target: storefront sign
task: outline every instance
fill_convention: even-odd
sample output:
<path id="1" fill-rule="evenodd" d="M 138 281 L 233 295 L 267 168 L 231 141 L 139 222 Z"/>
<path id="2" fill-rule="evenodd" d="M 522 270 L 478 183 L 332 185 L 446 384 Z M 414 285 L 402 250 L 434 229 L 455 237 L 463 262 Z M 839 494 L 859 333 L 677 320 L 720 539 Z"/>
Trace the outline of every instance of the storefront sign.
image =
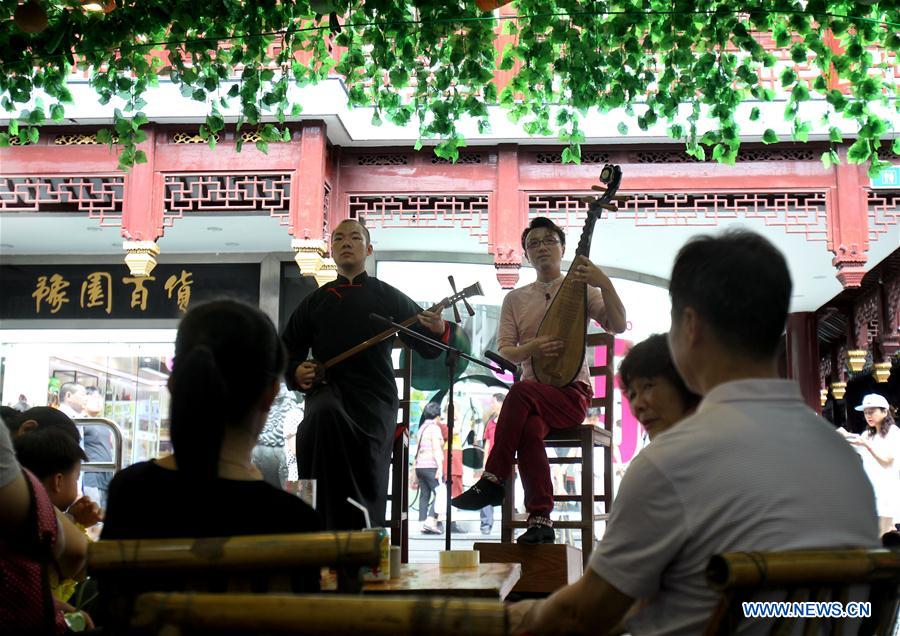
<path id="1" fill-rule="evenodd" d="M 178 318 L 192 306 L 203 301 L 219 298 L 238 298 L 257 307 L 259 300 L 260 265 L 253 263 L 235 264 L 209 264 L 157 265 L 149 277 L 132 277 L 124 264 L 106 265 L 10 265 L 0 266 L 0 319 L 77 319 L 92 318 L 109 319 Z"/>

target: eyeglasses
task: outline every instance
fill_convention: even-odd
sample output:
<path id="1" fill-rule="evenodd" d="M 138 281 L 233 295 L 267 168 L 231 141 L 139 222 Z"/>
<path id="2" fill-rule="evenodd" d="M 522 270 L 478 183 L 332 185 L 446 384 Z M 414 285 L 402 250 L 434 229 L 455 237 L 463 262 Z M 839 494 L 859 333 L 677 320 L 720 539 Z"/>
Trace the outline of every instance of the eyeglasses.
<path id="1" fill-rule="evenodd" d="M 549 247 L 560 244 L 560 242 L 557 238 L 553 237 L 547 237 L 543 239 L 534 239 L 527 242 L 526 245 L 527 249 L 535 249 L 542 245 Z"/>

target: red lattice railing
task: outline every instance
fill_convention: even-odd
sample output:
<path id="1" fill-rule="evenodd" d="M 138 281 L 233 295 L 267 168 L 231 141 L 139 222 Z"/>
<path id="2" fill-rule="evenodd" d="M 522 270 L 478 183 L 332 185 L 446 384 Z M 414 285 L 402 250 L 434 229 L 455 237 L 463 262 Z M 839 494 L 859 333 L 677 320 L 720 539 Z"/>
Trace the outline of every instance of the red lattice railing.
<path id="1" fill-rule="evenodd" d="M 869 240 L 877 240 L 881 234 L 887 233 L 890 226 L 897 225 L 900 220 L 900 191 L 868 190 L 867 197 Z"/>
<path id="2" fill-rule="evenodd" d="M 171 227 L 175 220 L 183 217 L 184 213 L 231 212 L 245 214 L 249 212 L 266 213 L 277 219 L 282 226 L 289 225 L 290 184 L 291 173 L 263 174 L 225 174 L 164 174 L 164 226 Z"/>
<path id="3" fill-rule="evenodd" d="M 88 213 L 88 217 L 99 220 L 102 226 L 117 226 L 121 224 L 122 207 L 124 195 L 124 177 L 120 175 L 93 175 L 91 176 L 64 176 L 0 177 L 0 212 L 55 212 Z"/>
<path id="4" fill-rule="evenodd" d="M 825 192 L 766 193 L 696 193 L 622 194 L 627 199 L 619 205 L 618 211 L 609 213 L 609 220 L 630 221 L 639 227 L 666 227 L 671 226 L 708 227 L 717 226 L 722 220 L 747 219 L 763 220 L 768 227 L 781 227 L 787 234 L 804 234 L 809 241 L 827 241 L 827 213 Z M 582 227 L 588 206 L 580 199 L 589 193 L 550 193 L 528 195 L 529 216 L 546 216 L 562 227 Z"/>
<path id="5" fill-rule="evenodd" d="M 364 220 L 367 226 L 384 229 L 403 228 L 456 228 L 465 229 L 482 244 L 488 244 L 488 233 L 489 195 L 411 195 L 407 196 L 393 195 L 353 195 L 349 197 L 349 218 Z"/>

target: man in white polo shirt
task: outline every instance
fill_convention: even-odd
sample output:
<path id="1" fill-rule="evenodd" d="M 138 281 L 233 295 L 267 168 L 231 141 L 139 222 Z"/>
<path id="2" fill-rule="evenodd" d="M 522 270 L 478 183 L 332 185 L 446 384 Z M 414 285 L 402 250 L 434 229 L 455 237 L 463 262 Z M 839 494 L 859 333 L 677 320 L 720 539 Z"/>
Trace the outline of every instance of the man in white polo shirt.
<path id="1" fill-rule="evenodd" d="M 675 364 L 690 389 L 704 396 L 696 414 L 663 433 L 635 458 L 623 479 L 605 532 L 582 579 L 541 602 L 513 606 L 513 633 L 547 634 L 578 633 L 604 634 L 617 625 L 638 598 L 642 601 L 630 614 L 624 626 L 633 634 L 701 634 L 718 598 L 706 585 L 704 570 L 711 555 L 733 551 L 761 551 L 878 546 L 874 496 L 855 454 L 833 428 L 804 405 L 797 383 L 777 378 L 776 350 L 785 325 L 792 287 L 784 256 L 763 237 L 749 232 L 728 232 L 718 237 L 696 237 L 679 252 L 671 277 L 672 325 L 668 340 Z M 750 625 L 752 634 L 764 625 Z"/>

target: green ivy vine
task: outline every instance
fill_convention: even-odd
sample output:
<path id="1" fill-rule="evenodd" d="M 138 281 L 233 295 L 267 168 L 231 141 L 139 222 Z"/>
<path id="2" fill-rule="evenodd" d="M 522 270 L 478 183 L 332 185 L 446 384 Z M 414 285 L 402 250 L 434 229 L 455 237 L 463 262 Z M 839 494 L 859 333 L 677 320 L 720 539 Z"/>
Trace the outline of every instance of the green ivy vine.
<path id="1" fill-rule="evenodd" d="M 120 147 L 120 167 L 126 169 L 147 159 L 138 146 L 144 139 L 146 92 L 162 78 L 170 79 L 185 97 L 210 104 L 200 134 L 213 147 L 226 122 L 222 112 L 236 101 L 240 111 L 236 127 L 254 126 L 264 153 L 269 143 L 291 139 L 285 122 L 300 115 L 300 105 L 292 102 L 290 87 L 316 83 L 335 73 L 344 78 L 351 105 L 373 107 L 373 123 L 418 124 L 419 143 L 437 138 L 436 155 L 455 160 L 466 141 L 459 128 L 463 117 L 473 119 L 481 132 L 489 130 L 488 106 L 499 105 L 531 135 L 556 135 L 565 145 L 563 161 L 578 162 L 584 136 L 581 125 L 591 108 L 604 112 L 622 109 L 642 130 L 665 121 L 670 137 L 683 140 L 690 155 L 733 164 L 740 146 L 740 128 L 735 115 L 740 104 L 774 102 L 777 93 L 760 81 L 759 70 L 777 65 L 777 58 L 760 44 L 761 35 L 769 37 L 798 64 L 807 63 L 818 72 L 812 80 L 786 68 L 778 79 L 788 96 L 783 116 L 791 123 L 791 139 L 803 142 L 814 129 L 828 129 L 831 146 L 822 157 L 827 165 L 838 160 L 837 144 L 844 142 L 837 120 L 847 117 L 855 130 L 847 154 L 849 162 L 869 164 L 872 175 L 883 166 L 888 152 L 900 153 L 894 114 L 900 111 L 900 85 L 884 79 L 888 61 L 874 59 L 871 48 L 896 55 L 900 52 L 900 11 L 897 0 L 746 0 L 740 4 L 723 0 L 517 0 L 512 17 L 481 12 L 472 0 L 315 0 L 316 9 L 330 4 L 344 26 L 338 34 L 330 32 L 328 16 L 317 16 L 307 0 L 115 0 L 115 10 L 100 15 L 81 12 L 79 0 L 42 0 L 49 26 L 37 33 L 25 33 L 13 18 L 18 0 L 0 0 L 0 57 L 0 106 L 18 115 L 0 135 L 0 145 L 37 142 L 41 123 L 62 121 L 72 97 L 67 81 L 74 70 L 85 71 L 102 104 L 118 97 L 124 103 L 100 141 Z M 514 71 L 511 81 L 499 93 L 493 78 L 497 69 Z M 815 99 L 827 103 L 827 112 L 811 121 L 807 103 Z M 503 50 L 496 49 L 497 33 L 513 36 Z M 771 127 L 762 135 L 765 143 L 782 141 Z M 699 130 L 701 117 L 712 119 L 712 129 Z M 761 118 L 758 105 L 749 112 L 751 121 Z M 622 121 L 617 132 L 628 135 L 628 125 Z"/>

